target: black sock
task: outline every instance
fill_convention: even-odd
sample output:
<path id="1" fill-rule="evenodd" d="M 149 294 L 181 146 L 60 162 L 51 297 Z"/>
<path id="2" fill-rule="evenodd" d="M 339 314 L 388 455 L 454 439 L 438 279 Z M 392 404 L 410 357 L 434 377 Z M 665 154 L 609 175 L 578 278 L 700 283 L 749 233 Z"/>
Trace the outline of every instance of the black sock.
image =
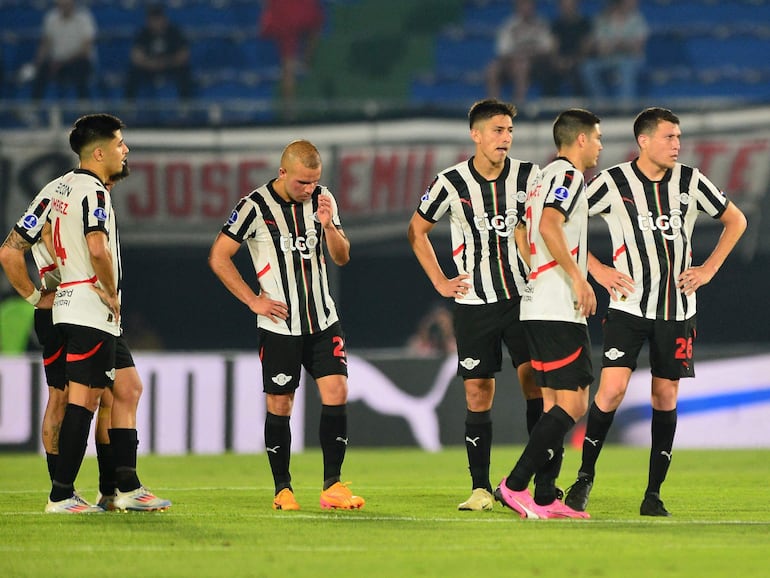
<path id="1" fill-rule="evenodd" d="M 103 496 L 114 495 L 117 485 L 116 472 L 113 452 L 111 444 L 96 443 L 96 449 L 99 474 L 99 491 Z"/>
<path id="2" fill-rule="evenodd" d="M 608 412 L 603 411 L 593 402 L 589 409 L 585 436 L 583 441 L 582 452 L 582 461 L 579 472 L 593 479 L 595 475 L 595 467 L 604 443 L 615 416 L 615 410 Z"/>
<path id="3" fill-rule="evenodd" d="M 91 423 L 94 413 L 89 411 L 84 407 L 73 404 L 68 404 L 63 419 L 59 436 L 59 456 L 56 462 L 56 468 L 50 496 L 51 501 L 60 501 L 72 497 L 74 490 L 74 482 L 81 466 L 86 450 Z"/>
<path id="4" fill-rule="evenodd" d="M 291 453 L 291 445 L 290 416 L 279 416 L 268 412 L 265 420 L 264 435 L 266 450 L 274 481 L 276 494 L 282 489 L 287 488 L 291 489 L 290 461 Z"/>
<path id="5" fill-rule="evenodd" d="M 329 405 L 322 405 L 319 427 L 319 439 L 322 451 L 324 472 L 323 479 L 323 490 L 340 481 L 341 471 L 348 442 L 346 404 L 333 406 Z"/>
<path id="6" fill-rule="evenodd" d="M 563 446 L 563 441 L 566 434 L 575 423 L 573 419 L 558 405 L 553 407 L 542 416 L 533 430 L 528 443 L 517 463 L 507 478 L 505 486 L 514 491 L 522 491 L 527 487 L 533 475 L 542 468 L 551 459 L 556 456 L 556 452 Z"/>
<path id="7" fill-rule="evenodd" d="M 562 442 L 562 446 L 555 451 L 553 456 L 535 475 L 534 499 L 537 504 L 542 505 L 547 505 L 552 503 L 557 498 L 556 487 L 556 482 L 560 473 L 564 454 L 564 447 Z"/>
<path id="8" fill-rule="evenodd" d="M 491 411 L 474 412 L 467 409 L 465 425 L 465 442 L 470 474 L 472 479 L 472 489 L 483 488 L 491 492 L 492 490 L 489 478 L 492 438 L 492 430 Z"/>
<path id="9" fill-rule="evenodd" d="M 47 468 L 48 470 L 50 480 L 53 481 L 55 474 L 56 469 L 56 465 L 58 458 L 58 454 L 46 453 Z"/>
<path id="10" fill-rule="evenodd" d="M 526 402 L 526 421 L 528 434 L 530 434 L 543 413 L 543 398 L 527 399 Z"/>
<path id="11" fill-rule="evenodd" d="M 135 490 L 141 486 L 136 470 L 138 441 L 137 430 L 129 428 L 114 428 L 109 430 L 109 435 L 111 443 L 116 477 L 117 489 L 121 492 L 129 492 Z"/>
<path id="12" fill-rule="evenodd" d="M 648 485 L 645 493 L 660 493 L 660 488 L 666 477 L 671 461 L 671 456 L 677 422 L 677 410 L 664 411 L 653 409 L 651 427 L 651 450 L 650 455 Z"/>

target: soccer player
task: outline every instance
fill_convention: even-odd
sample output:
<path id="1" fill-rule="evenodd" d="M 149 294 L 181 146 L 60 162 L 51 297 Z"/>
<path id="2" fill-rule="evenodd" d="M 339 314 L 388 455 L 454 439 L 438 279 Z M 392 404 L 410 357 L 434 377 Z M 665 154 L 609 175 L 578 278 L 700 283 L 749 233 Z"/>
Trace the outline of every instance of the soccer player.
<path id="1" fill-rule="evenodd" d="M 35 198 L 10 232 L 0 249 L 0 263 L 12 285 L 22 297 L 35 307 L 34 318 L 35 331 L 42 348 L 42 355 L 49 394 L 42 422 L 42 440 L 46 455 L 49 477 L 53 481 L 58 455 L 59 432 L 67 403 L 67 380 L 65 374 L 64 337 L 58 327 L 54 326 L 52 318 L 53 297 L 60 280 L 59 270 L 45 242 L 44 231 L 48 232 L 47 216 L 50 210 L 51 190 L 45 187 Z M 115 473 L 108 433 L 112 400 L 110 390 L 106 390 L 100 401 L 96 433 L 96 444 L 99 467 L 99 490 L 103 496 L 115 493 Z M 42 286 L 39 290 L 29 276 L 25 256 L 30 251 L 39 272 Z"/>
<path id="2" fill-rule="evenodd" d="M 652 379 L 651 390 L 652 418 L 648 485 L 640 509 L 640 515 L 670 516 L 660 497 L 660 490 L 669 468 L 677 420 L 677 398 L 680 378 L 694 377 L 693 347 L 696 334 L 696 290 L 710 282 L 746 229 L 746 217 L 718 188 L 696 169 L 677 162 L 681 140 L 680 119 L 668 109 L 648 107 L 637 116 L 634 123 L 634 133 L 639 150 L 638 158 L 601 171 L 588 187 L 590 215 L 600 215 L 608 224 L 613 250 L 613 266 L 607 266 L 589 256 L 589 269 L 593 277 L 610 293 L 611 299 L 603 326 L 603 364 L 599 387 L 589 411 L 581 464 L 576 481 L 567 494 L 566 503 L 576 510 L 585 511 L 595 475 L 595 466 L 617 410 L 623 399 L 643 344 L 649 342 Z M 709 257 L 699 266 L 692 265 L 692 235 L 697 216 L 701 212 L 722 222 L 723 232 Z"/>
<path id="3" fill-rule="evenodd" d="M 228 290 L 257 316 L 259 347 L 267 411 L 264 428 L 264 438 L 275 487 L 272 507 L 277 510 L 299 510 L 300 506 L 294 497 L 290 472 L 291 442 L 290 417 L 302 366 L 314 378 L 319 390 L 322 404 L 319 435 L 323 458 L 323 485 L 319 502 L 323 509 L 358 509 L 364 506 L 364 499 L 355 495 L 339 480 L 348 442 L 347 425 L 347 365 L 344 335 L 333 298 L 330 294 L 324 252 L 325 245 L 334 263 L 341 266 L 349 261 L 350 244 L 342 228 L 335 199 L 330 191 L 319 183 L 322 172 L 321 155 L 310 141 L 298 140 L 289 144 L 282 153 L 278 176 L 241 199 L 212 245 L 208 264 Z M 245 241 L 249 249 L 259 285 L 256 291 L 244 281 L 232 258 Z"/>
<path id="4" fill-rule="evenodd" d="M 602 146 L 599 118 L 588 110 L 570 109 L 560 113 L 553 126 L 553 137 L 559 156 L 543 169 L 540 184 L 529 191 L 526 207 L 526 225 L 532 272 L 526 291 L 522 298 L 521 317 L 524 323 L 536 381 L 543 389 L 545 412 L 532 431 L 528 443 L 512 471 L 501 482 L 495 492 L 496 498 L 525 518 L 587 518 L 589 514 L 574 511 L 557 499 L 547 503 L 531 495 L 528 486 L 533 475 L 558 452 L 562 451 L 565 435 L 584 414 L 588 405 L 588 389 L 593 380 L 589 338 L 586 318 L 596 312 L 596 297 L 587 277 L 587 243 L 588 211 L 583 172 L 596 166 Z"/>
<path id="5" fill-rule="evenodd" d="M 476 147 L 474 156 L 439 173 L 425 193 L 409 224 L 408 237 L 415 255 L 437 292 L 444 297 L 455 299 L 454 322 L 459 360 L 458 374 L 463 378 L 466 398 L 465 440 L 472 487 L 471 497 L 457 507 L 461 510 L 492 510 L 494 502 L 489 474 L 493 427 L 491 413 L 495 390 L 495 373 L 501 369 L 503 343 L 508 350 L 527 402 L 527 423 L 529 432 L 542 414 L 542 395 L 534 380 L 525 336 L 519 318 L 520 299 L 529 270 L 517 250 L 517 225 L 523 218 L 526 193 L 537 181 L 538 167 L 532 163 L 514 159 L 508 156 L 512 141 L 515 107 L 493 98 L 474 103 L 469 112 L 470 136 Z M 453 258 L 458 274 L 450 278 L 442 271 L 429 236 L 437 222 L 448 213 L 450 220 Z M 553 500 L 557 491 L 555 484 L 556 477 L 545 473 L 538 480 L 536 491 Z"/>
<path id="6" fill-rule="evenodd" d="M 45 187 L 51 196 L 48 219 L 51 224 L 53 253 L 62 278 L 53 302 L 53 320 L 64 336 L 68 385 L 68 401 L 59 436 L 59 453 L 46 512 L 67 514 L 99 512 L 109 509 L 148 511 L 167 509 L 172 503 L 156 496 L 143 487 L 136 473 L 137 446 L 136 411 L 142 388 L 130 351 L 121 335 L 120 320 L 120 299 L 121 273 L 118 234 L 108 184 L 126 175 L 128 149 L 122 137 L 123 123 L 116 117 L 105 114 L 92 114 L 77 119 L 69 136 L 70 147 L 79 157 L 79 167 L 54 180 Z M 99 496 L 101 505 L 91 505 L 74 491 L 74 483 L 84 456 L 90 424 L 105 387 L 113 387 L 113 401 L 109 437 L 113 452 L 117 489 L 114 496 Z"/>

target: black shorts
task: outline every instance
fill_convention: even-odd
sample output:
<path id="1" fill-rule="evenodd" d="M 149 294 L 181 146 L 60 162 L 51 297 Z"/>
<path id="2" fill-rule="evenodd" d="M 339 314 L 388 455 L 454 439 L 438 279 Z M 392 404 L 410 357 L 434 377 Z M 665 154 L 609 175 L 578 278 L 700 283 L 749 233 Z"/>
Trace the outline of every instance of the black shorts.
<path id="1" fill-rule="evenodd" d="M 259 354 L 262 366 L 263 389 L 266 394 L 288 394 L 294 392 L 299 385 L 301 366 L 315 379 L 329 375 L 347 375 L 347 362 L 344 335 L 340 323 L 336 322 L 324 331 L 314 334 L 298 336 L 283 335 L 259 329 Z"/>
<path id="2" fill-rule="evenodd" d="M 66 368 L 65 338 L 60 326 L 53 325 L 52 309 L 35 309 L 34 316 L 34 325 L 37 338 L 42 348 L 42 355 L 47 385 L 63 391 L 67 385 Z"/>
<path id="3" fill-rule="evenodd" d="M 567 390 L 576 391 L 590 385 L 594 380 L 591 356 L 591 349 L 587 326 L 583 324 L 563 321 L 551 321 L 529 320 L 524 323 L 530 350 L 532 354 L 532 365 L 537 385 L 556 390 Z"/>
<path id="4" fill-rule="evenodd" d="M 458 375 L 465 379 L 488 379 L 501 370 L 502 360 L 502 345 L 504 342 L 515 367 L 530 361 L 530 354 L 524 330 L 523 323 L 519 320 L 520 300 L 517 298 L 484 305 L 464 305 L 455 303 L 453 324 L 456 337 L 458 357 Z"/>
<path id="5" fill-rule="evenodd" d="M 608 309 L 603 322 L 603 367 L 625 367 L 635 371 L 640 352 L 645 340 L 649 342 L 650 367 L 653 376 L 665 379 L 676 380 L 695 376 L 693 351 L 696 332 L 696 317 L 681 321 L 654 320 L 643 318 L 621 311 Z"/>
<path id="6" fill-rule="evenodd" d="M 99 388 L 112 387 L 115 375 L 117 339 L 114 335 L 89 327 L 63 323 L 58 325 L 65 336 L 66 346 L 66 376 L 68 381 L 84 384 L 93 388 Z"/>

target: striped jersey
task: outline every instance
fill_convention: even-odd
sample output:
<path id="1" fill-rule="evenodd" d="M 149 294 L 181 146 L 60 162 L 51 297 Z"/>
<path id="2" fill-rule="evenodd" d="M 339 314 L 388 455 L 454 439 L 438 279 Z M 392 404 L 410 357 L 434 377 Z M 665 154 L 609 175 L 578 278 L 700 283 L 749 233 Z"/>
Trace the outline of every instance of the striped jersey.
<path id="1" fill-rule="evenodd" d="M 610 307 L 639 317 L 664 320 L 685 320 L 696 314 L 696 295 L 685 296 L 676 286 L 679 275 L 691 266 L 692 254 L 691 239 L 697 216 L 701 211 L 714 218 L 721 217 L 729 202 L 725 195 L 697 169 L 678 163 L 659 181 L 652 181 L 643 175 L 634 160 L 601 171 L 590 184 L 587 191 L 591 216 L 600 215 L 608 224 L 612 245 L 614 267 L 634 278 L 634 291 L 624 300 L 610 301 Z"/>
<path id="2" fill-rule="evenodd" d="M 449 211 L 453 260 L 459 274 L 468 274 L 471 287 L 466 296 L 455 301 L 469 305 L 491 303 L 520 297 L 525 286 L 528 268 L 517 251 L 513 230 L 523 217 L 527 191 L 537 182 L 538 168 L 535 164 L 506 157 L 504 168 L 496 180 L 490 182 L 475 171 L 472 158 L 440 172 L 422 197 L 417 213 L 434 224 Z"/>
<path id="3" fill-rule="evenodd" d="M 319 195 L 326 195 L 332 199 L 333 224 L 339 229 L 341 225 L 335 199 L 327 187 L 317 186 L 309 200 L 304 203 L 285 201 L 274 190 L 272 180 L 240 200 L 221 232 L 240 244 L 246 241 L 257 276 L 260 292 L 266 292 L 271 299 L 282 301 L 289 306 L 288 318 L 274 323 L 267 316 L 257 315 L 257 327 L 279 334 L 290 335 L 314 334 L 324 330 L 338 320 L 336 306 L 330 293 L 323 247 L 324 230 L 316 215 Z"/>
<path id="4" fill-rule="evenodd" d="M 561 156 L 546 166 L 541 173 L 541 183 L 530 191 L 526 205 L 527 236 L 530 248 L 530 262 L 532 269 L 527 287 L 522 299 L 520 316 L 521 320 L 545 320 L 587 324 L 586 318 L 575 307 L 576 297 L 573 290 L 571 278 L 552 256 L 538 230 L 544 209 L 550 207 L 560 211 L 565 217 L 563 228 L 568 247 L 582 272 L 587 277 L 587 249 L 588 203 L 586 197 L 584 176 L 567 160 Z"/>
<path id="5" fill-rule="evenodd" d="M 31 252 L 40 276 L 42 287 L 48 290 L 55 290 L 61 279 L 59 271 L 54 259 L 50 254 L 41 237 L 43 228 L 47 220 L 51 205 L 51 187 L 47 186 L 42 189 L 30 204 L 25 212 L 16 223 L 14 229 L 21 237 L 31 245 Z"/>
<path id="6" fill-rule="evenodd" d="M 98 284 L 96 273 L 92 266 L 86 238 L 89 233 L 97 231 L 106 233 L 113 263 L 113 271 L 119 294 L 121 285 L 121 270 L 118 234 L 110 194 L 100 179 L 88 170 L 74 169 L 45 186 L 51 197 L 51 206 L 48 218 L 51 223 L 55 258 L 61 274 L 61 281 L 53 303 L 53 323 L 66 323 L 90 327 L 118 336 L 122 330 L 112 313 L 92 287 Z"/>

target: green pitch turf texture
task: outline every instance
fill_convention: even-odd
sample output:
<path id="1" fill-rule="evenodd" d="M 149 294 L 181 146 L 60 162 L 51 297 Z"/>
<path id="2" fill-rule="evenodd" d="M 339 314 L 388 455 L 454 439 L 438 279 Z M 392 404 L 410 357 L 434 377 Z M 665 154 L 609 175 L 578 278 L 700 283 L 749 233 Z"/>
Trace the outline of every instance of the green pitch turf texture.
<path id="1" fill-rule="evenodd" d="M 317 503 L 321 472 L 320 453 L 313 449 L 292 458 L 295 492 L 303 510 L 294 513 L 271 510 L 272 485 L 265 455 L 139 457 L 141 478 L 154 492 L 173 501 L 173 508 L 163 513 L 113 513 L 75 516 L 43 515 L 48 488 L 44 457 L 37 455 L 0 455 L 0 577 L 100 576 L 139 577 L 159 576 L 350 577 L 461 577 L 522 576 L 545 577 L 764 577 L 770 575 L 770 450 L 676 451 L 663 496 L 672 518 L 639 517 L 638 509 L 646 483 L 648 452 L 640 448 L 607 447 L 599 463 L 599 474 L 589 507 L 592 520 L 523 520 L 497 503 L 493 512 L 458 512 L 455 507 L 470 494 L 464 447 L 455 447 L 433 454 L 411 449 L 349 449 L 343 476 L 368 503 L 362 511 L 322 511 Z M 493 484 L 507 473 L 522 449 L 518 447 L 495 447 L 493 453 Z M 94 499 L 97 475 L 95 458 L 87 457 L 76 485 L 84 496 Z M 578 450 L 567 449 L 560 486 L 571 484 L 580 458 Z"/>

